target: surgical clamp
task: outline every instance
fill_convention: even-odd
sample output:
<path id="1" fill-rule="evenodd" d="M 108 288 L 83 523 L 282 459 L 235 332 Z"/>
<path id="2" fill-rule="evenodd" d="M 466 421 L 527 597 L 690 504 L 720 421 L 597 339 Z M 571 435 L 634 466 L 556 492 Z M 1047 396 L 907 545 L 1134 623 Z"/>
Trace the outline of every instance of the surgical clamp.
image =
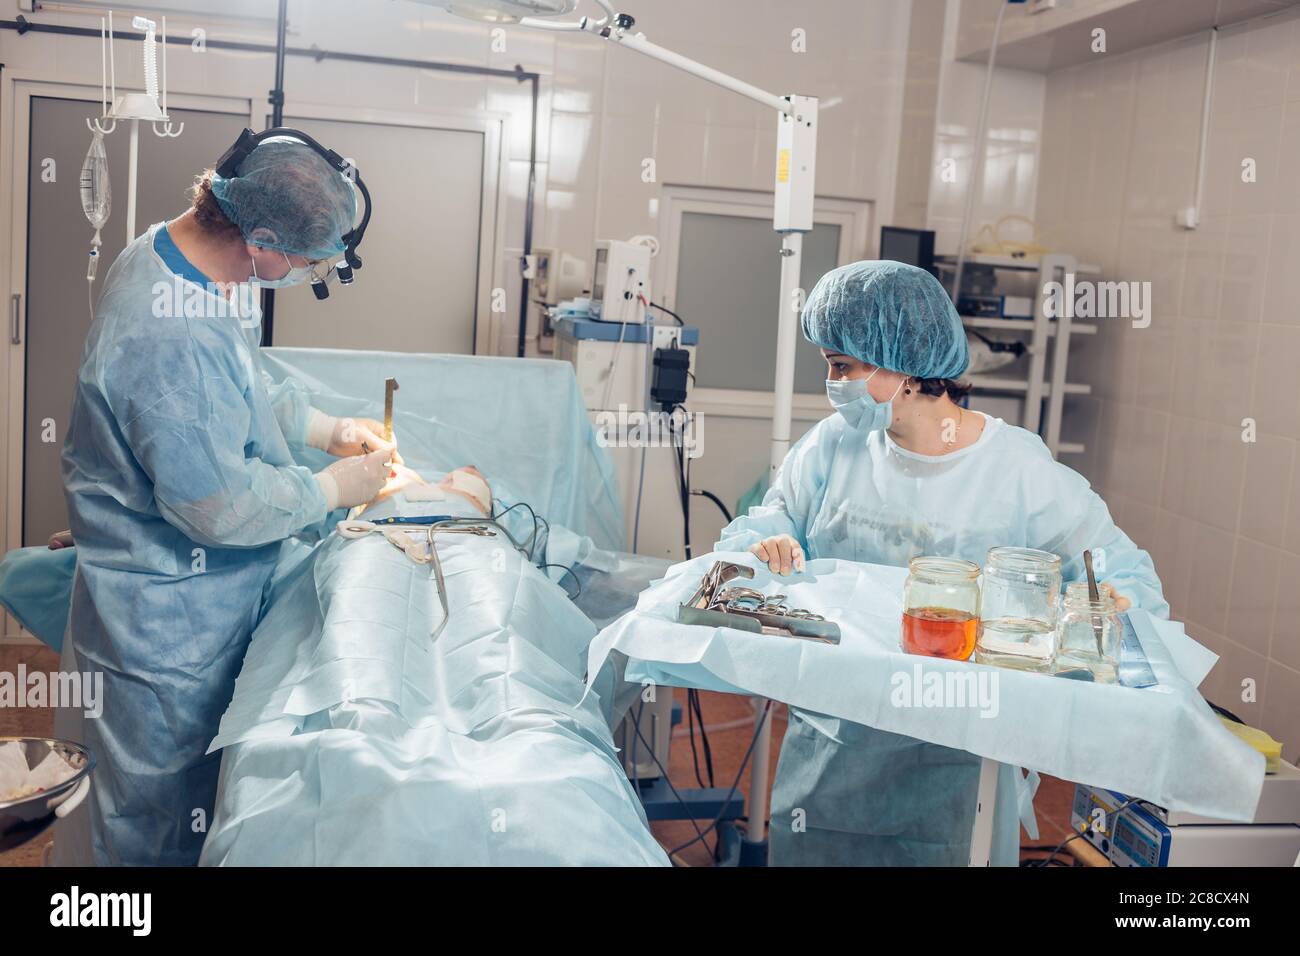
<path id="1" fill-rule="evenodd" d="M 785 594 L 767 595 L 754 589 L 741 586 L 723 587 L 736 578 L 752 579 L 754 575 L 753 569 L 743 565 L 720 561 L 713 564 L 687 602 L 679 606 L 676 617 L 680 623 L 733 628 L 753 633 L 800 638 L 831 644 L 839 644 L 841 637 L 838 625 L 814 613 L 785 605 Z"/>

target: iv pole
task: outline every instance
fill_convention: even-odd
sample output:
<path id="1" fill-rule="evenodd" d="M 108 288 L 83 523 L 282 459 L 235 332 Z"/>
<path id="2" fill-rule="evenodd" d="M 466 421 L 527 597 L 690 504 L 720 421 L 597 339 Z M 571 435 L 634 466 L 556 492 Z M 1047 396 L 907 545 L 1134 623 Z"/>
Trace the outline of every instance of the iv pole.
<path id="1" fill-rule="evenodd" d="M 818 98 L 795 95 L 779 96 L 649 42 L 643 33 L 633 33 L 633 17 L 616 13 L 607 0 L 594 0 L 605 14 L 598 21 L 585 16 L 574 22 L 555 22 L 528 16 L 517 20 L 521 26 L 557 31 L 585 31 L 658 60 L 755 101 L 777 111 L 774 230 L 782 236 L 781 271 L 772 430 L 770 448 L 770 479 L 772 484 L 790 446 L 797 319 L 803 296 L 799 287 L 803 234 L 813 228 L 813 215 Z M 748 813 L 748 835 L 741 847 L 741 863 L 766 863 L 766 822 L 769 811 L 769 782 L 771 723 L 762 698 L 754 698 L 756 720 L 761 722 L 753 750 Z M 445 1 L 441 4 L 457 13 L 456 4 Z"/>
<path id="2" fill-rule="evenodd" d="M 110 9 L 106 25 L 101 17 L 101 53 L 112 79 L 112 98 L 109 97 L 108 75 L 102 75 L 102 117 L 86 120 L 90 130 L 105 136 L 113 132 L 119 119 L 131 121 L 128 155 L 127 245 L 136 238 L 136 202 L 139 160 L 139 125 L 142 120 L 150 123 L 155 135 L 164 138 L 180 137 L 185 123 L 174 125 L 167 111 L 167 49 L 166 18 L 162 17 L 162 71 L 160 84 L 157 68 L 155 22 L 142 17 L 133 17 L 132 26 L 144 32 L 144 72 L 146 87 L 145 92 L 116 93 L 112 14 Z"/>

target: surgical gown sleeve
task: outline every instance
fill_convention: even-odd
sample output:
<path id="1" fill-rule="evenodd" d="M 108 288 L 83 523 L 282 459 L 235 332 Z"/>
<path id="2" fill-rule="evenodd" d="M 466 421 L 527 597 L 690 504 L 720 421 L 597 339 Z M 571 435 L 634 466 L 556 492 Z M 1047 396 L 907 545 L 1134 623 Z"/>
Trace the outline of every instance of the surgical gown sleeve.
<path id="1" fill-rule="evenodd" d="M 1106 504 L 1081 475 L 1047 456 L 1044 448 L 1045 460 L 1029 472 L 1024 488 L 1030 541 L 1037 547 L 1061 555 L 1063 583 L 1087 580 L 1082 551 L 1089 548 L 1093 553 L 1094 571 L 1099 582 L 1110 584 L 1137 607 L 1161 618 L 1169 618 L 1169 606 L 1163 595 L 1162 587 L 1149 554 L 1140 548 L 1113 522 Z"/>
<path id="2" fill-rule="evenodd" d="M 309 422 L 313 409 L 310 403 L 310 394 L 301 383 L 289 376 L 277 384 L 265 370 L 261 370 L 260 377 L 270 399 L 272 408 L 287 443 L 294 448 L 300 449 L 305 446 Z"/>
<path id="3" fill-rule="evenodd" d="M 274 465 L 261 457 L 271 452 L 288 462 L 287 448 L 265 449 L 252 437 L 254 409 L 263 386 L 246 351 L 200 336 L 157 342 L 147 349 L 139 341 L 121 343 L 102 376 L 109 405 L 137 462 L 152 483 L 155 504 L 163 518 L 199 544 L 215 547 L 255 547 L 281 540 L 324 518 L 327 511 L 325 498 L 310 469 L 290 464 Z"/>
<path id="4" fill-rule="evenodd" d="M 831 416 L 811 428 L 789 451 L 778 472 L 774 483 L 765 494 L 761 505 L 736 518 L 721 531 L 715 550 L 745 551 L 766 538 L 783 534 L 792 535 L 811 558 L 806 537 L 807 527 L 822 499 L 832 458 L 844 430 L 839 416 Z"/>

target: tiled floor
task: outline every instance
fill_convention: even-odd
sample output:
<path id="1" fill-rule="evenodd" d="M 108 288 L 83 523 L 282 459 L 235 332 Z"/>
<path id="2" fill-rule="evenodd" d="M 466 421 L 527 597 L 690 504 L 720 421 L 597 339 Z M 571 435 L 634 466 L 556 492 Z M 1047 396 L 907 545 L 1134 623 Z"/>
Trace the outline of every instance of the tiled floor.
<path id="1" fill-rule="evenodd" d="M 752 709 L 748 698 L 705 692 L 700 699 L 712 751 L 715 786 L 730 788 L 752 738 Z M 1035 801 L 1040 830 L 1039 845 L 1054 845 L 1067 836 L 1073 785 L 1053 778 L 1044 778 Z M 46 708 L 0 709 L 0 736 L 45 736 L 53 733 L 53 710 Z M 0 646 L 0 671 L 16 672 L 19 663 L 25 663 L 28 671 L 39 670 L 47 672 L 58 670 L 58 655 L 42 647 L 22 647 Z M 670 778 L 678 788 L 697 788 L 690 745 L 683 723 L 675 733 L 669 764 Z M 652 829 L 659 842 L 669 849 L 682 845 L 696 836 L 695 826 L 688 822 L 653 823 Z M 38 866 L 46 837 L 0 855 L 0 866 Z M 705 842 L 696 841 L 677 856 L 680 865 L 711 866 L 714 837 L 710 833 Z M 770 768 L 774 772 L 787 721 L 785 707 L 773 707 L 773 730 Z M 747 796 L 749 786 L 749 770 L 747 766 L 738 789 Z M 685 706 L 685 691 L 677 691 L 679 701 Z M 1030 842 L 1022 830 L 1022 843 Z"/>
<path id="2" fill-rule="evenodd" d="M 1075 784 L 1050 777 L 1043 777 L 1035 799 L 1035 809 L 1039 827 L 1039 840 L 1033 840 L 1021 829 L 1021 845 L 1054 846 L 1070 835 L 1069 820 Z M 709 738 L 715 771 L 715 785 L 729 788 L 753 736 L 752 724 L 709 731 Z M 707 726 L 730 725 L 753 715 L 747 698 L 706 692 L 702 694 L 701 704 Z M 690 746 L 683 727 L 679 725 L 669 760 L 669 772 L 674 785 L 681 787 L 697 787 L 692 765 Z M 683 844 L 697 834 L 690 823 L 653 823 L 652 829 L 661 844 L 670 849 Z M 781 742 L 787 723 L 785 707 L 774 710 L 771 771 L 775 772 Z M 700 866 L 711 865 L 711 852 L 698 842 L 678 856 L 678 863 Z M 749 773 L 748 767 L 741 781 L 741 791 L 748 795 Z M 685 691 L 678 691 L 678 700 L 685 707 Z M 712 848 L 714 841 L 710 833 L 707 847 Z"/>

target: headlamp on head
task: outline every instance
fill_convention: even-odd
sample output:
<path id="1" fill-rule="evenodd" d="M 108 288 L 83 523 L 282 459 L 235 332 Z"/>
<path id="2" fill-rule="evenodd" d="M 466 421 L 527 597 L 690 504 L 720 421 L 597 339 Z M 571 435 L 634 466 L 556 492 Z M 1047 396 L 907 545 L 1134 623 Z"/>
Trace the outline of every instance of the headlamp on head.
<path id="1" fill-rule="evenodd" d="M 330 166 L 350 181 L 362 198 L 364 205 L 361 221 L 339 239 L 344 248 L 341 258 L 333 264 L 319 263 L 312 266 L 311 285 L 317 300 L 328 298 L 330 285 L 336 279 L 341 284 L 352 284 L 354 271 L 362 268 L 362 261 L 356 251 L 362 240 L 371 215 L 371 200 L 367 189 L 355 165 L 324 146 L 307 134 L 293 128 L 275 127 L 258 133 L 246 128 L 235 142 L 217 162 L 215 172 L 226 179 L 236 179 L 241 163 L 264 141 L 277 138 L 288 138 L 301 143 L 320 155 Z"/>

